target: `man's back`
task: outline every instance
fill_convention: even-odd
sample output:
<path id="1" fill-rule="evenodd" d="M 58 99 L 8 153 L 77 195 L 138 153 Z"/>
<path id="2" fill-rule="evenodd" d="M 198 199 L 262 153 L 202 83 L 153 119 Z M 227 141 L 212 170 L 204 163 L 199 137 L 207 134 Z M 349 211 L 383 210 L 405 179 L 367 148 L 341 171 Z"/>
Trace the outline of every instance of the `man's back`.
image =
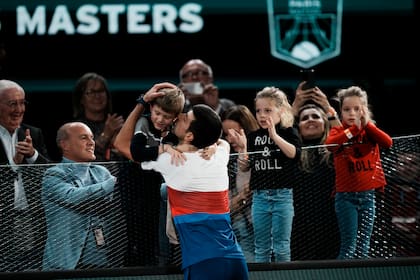
<path id="1" fill-rule="evenodd" d="M 141 163 L 143 168 L 152 168 L 162 173 L 168 186 L 168 199 L 173 219 L 176 226 L 182 249 L 183 260 L 182 264 L 184 268 L 204 260 L 215 258 L 237 258 L 242 259 L 243 255 L 234 235 L 224 234 L 231 229 L 229 209 L 228 182 L 227 163 L 229 159 L 229 150 L 224 146 L 219 146 L 211 159 L 203 159 L 198 151 L 191 153 L 185 151 L 186 160 L 184 164 L 175 167 L 171 162 L 171 156 L 167 153 L 160 155 L 157 161 Z"/>

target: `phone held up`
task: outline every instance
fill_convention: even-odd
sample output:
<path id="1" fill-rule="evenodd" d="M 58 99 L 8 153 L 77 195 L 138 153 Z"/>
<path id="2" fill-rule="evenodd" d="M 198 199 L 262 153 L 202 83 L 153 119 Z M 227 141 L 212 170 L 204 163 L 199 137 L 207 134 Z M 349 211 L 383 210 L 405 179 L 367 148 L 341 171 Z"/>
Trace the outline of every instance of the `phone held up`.
<path id="1" fill-rule="evenodd" d="M 305 81 L 305 83 L 302 87 L 302 89 L 306 90 L 307 89 L 312 88 L 316 86 L 315 81 L 315 70 L 313 69 L 301 69 L 300 71 L 301 77 L 301 81 Z"/>
<path id="2" fill-rule="evenodd" d="M 200 82 L 192 82 L 190 83 L 185 83 L 183 84 L 185 88 L 189 93 L 194 94 L 202 94 L 204 89 Z"/>

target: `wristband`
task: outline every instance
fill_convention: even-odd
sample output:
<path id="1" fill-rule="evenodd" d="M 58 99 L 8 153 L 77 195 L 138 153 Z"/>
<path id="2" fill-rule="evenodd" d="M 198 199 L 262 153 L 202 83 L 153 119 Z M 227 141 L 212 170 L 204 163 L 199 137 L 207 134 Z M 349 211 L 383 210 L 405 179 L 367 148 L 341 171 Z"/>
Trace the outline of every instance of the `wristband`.
<path id="1" fill-rule="evenodd" d="M 142 104 L 144 106 L 146 106 L 148 103 L 144 100 L 143 96 L 144 98 L 144 94 L 143 94 L 139 96 L 140 97 L 136 99 L 137 103 Z"/>
<path id="2" fill-rule="evenodd" d="M 336 115 L 332 116 L 328 116 L 328 121 L 332 121 L 337 119 Z"/>
<path id="3" fill-rule="evenodd" d="M 335 117 L 337 113 L 336 112 L 334 108 L 333 107 L 329 107 L 329 108 L 327 112 L 327 116 L 329 117 L 333 117 L 333 116 Z"/>
<path id="4" fill-rule="evenodd" d="M 345 129 L 344 132 L 349 140 L 350 139 L 353 137 L 353 136 L 349 129 Z"/>

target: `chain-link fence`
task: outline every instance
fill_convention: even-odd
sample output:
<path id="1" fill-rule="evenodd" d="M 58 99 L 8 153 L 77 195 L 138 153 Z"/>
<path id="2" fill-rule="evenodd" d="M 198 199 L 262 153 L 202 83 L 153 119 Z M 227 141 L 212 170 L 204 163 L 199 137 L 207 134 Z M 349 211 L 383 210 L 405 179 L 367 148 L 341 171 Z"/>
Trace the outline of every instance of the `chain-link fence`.
<path id="1" fill-rule="evenodd" d="M 97 180 L 94 175 L 87 176 L 87 181 L 80 182 L 70 177 L 61 178 L 72 186 L 72 191 L 63 191 L 60 184 L 50 188 L 43 188 L 46 171 L 57 164 L 9 166 L 0 166 L 0 271 L 42 270 L 46 263 L 56 263 L 58 257 L 69 265 L 84 269 L 107 267 L 112 268 L 139 266 L 164 266 L 170 264 L 181 265 L 180 246 L 170 244 L 165 234 L 166 214 L 166 200 L 164 189 L 142 187 L 142 179 L 153 175 L 140 169 L 139 164 L 129 161 L 96 163 L 108 169 L 118 179 L 114 189 L 103 192 L 104 186 L 100 186 L 94 191 L 85 193 L 82 186 L 96 184 Z M 419 228 L 420 170 L 420 135 L 396 137 L 391 149 L 381 151 L 381 159 L 387 182 L 386 191 L 376 193 L 376 214 L 370 249 L 370 258 L 387 258 L 419 256 L 420 232 Z M 312 172 L 287 174 L 282 183 L 293 185 L 295 213 L 291 239 L 292 260 L 334 259 L 337 255 L 340 242 L 334 208 L 334 175 L 333 168 L 326 172 L 315 168 Z M 235 201 L 241 207 L 232 207 L 231 215 L 234 229 L 248 262 L 253 262 L 254 245 L 253 222 L 251 214 L 252 196 L 247 196 Z M 237 172 L 236 155 L 232 155 L 229 165 L 229 173 L 232 184 L 243 184 L 236 179 Z M 47 248 L 47 238 L 53 238 L 55 248 Z M 232 204 L 236 193 L 232 190 Z"/>

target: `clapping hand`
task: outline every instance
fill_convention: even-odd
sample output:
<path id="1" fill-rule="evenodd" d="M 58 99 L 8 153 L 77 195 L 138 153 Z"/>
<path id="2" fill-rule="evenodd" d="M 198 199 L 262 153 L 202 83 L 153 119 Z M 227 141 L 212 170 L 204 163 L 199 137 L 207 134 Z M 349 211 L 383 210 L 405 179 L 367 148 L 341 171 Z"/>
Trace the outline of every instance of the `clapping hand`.
<path id="1" fill-rule="evenodd" d="M 22 141 L 17 142 L 15 149 L 16 149 L 16 152 L 14 156 L 14 161 L 17 165 L 18 164 L 22 163 L 25 157 L 28 158 L 32 157 L 35 153 L 35 150 L 33 146 L 32 140 L 29 129 L 26 129 L 25 133 L 26 135 L 24 140 Z"/>

